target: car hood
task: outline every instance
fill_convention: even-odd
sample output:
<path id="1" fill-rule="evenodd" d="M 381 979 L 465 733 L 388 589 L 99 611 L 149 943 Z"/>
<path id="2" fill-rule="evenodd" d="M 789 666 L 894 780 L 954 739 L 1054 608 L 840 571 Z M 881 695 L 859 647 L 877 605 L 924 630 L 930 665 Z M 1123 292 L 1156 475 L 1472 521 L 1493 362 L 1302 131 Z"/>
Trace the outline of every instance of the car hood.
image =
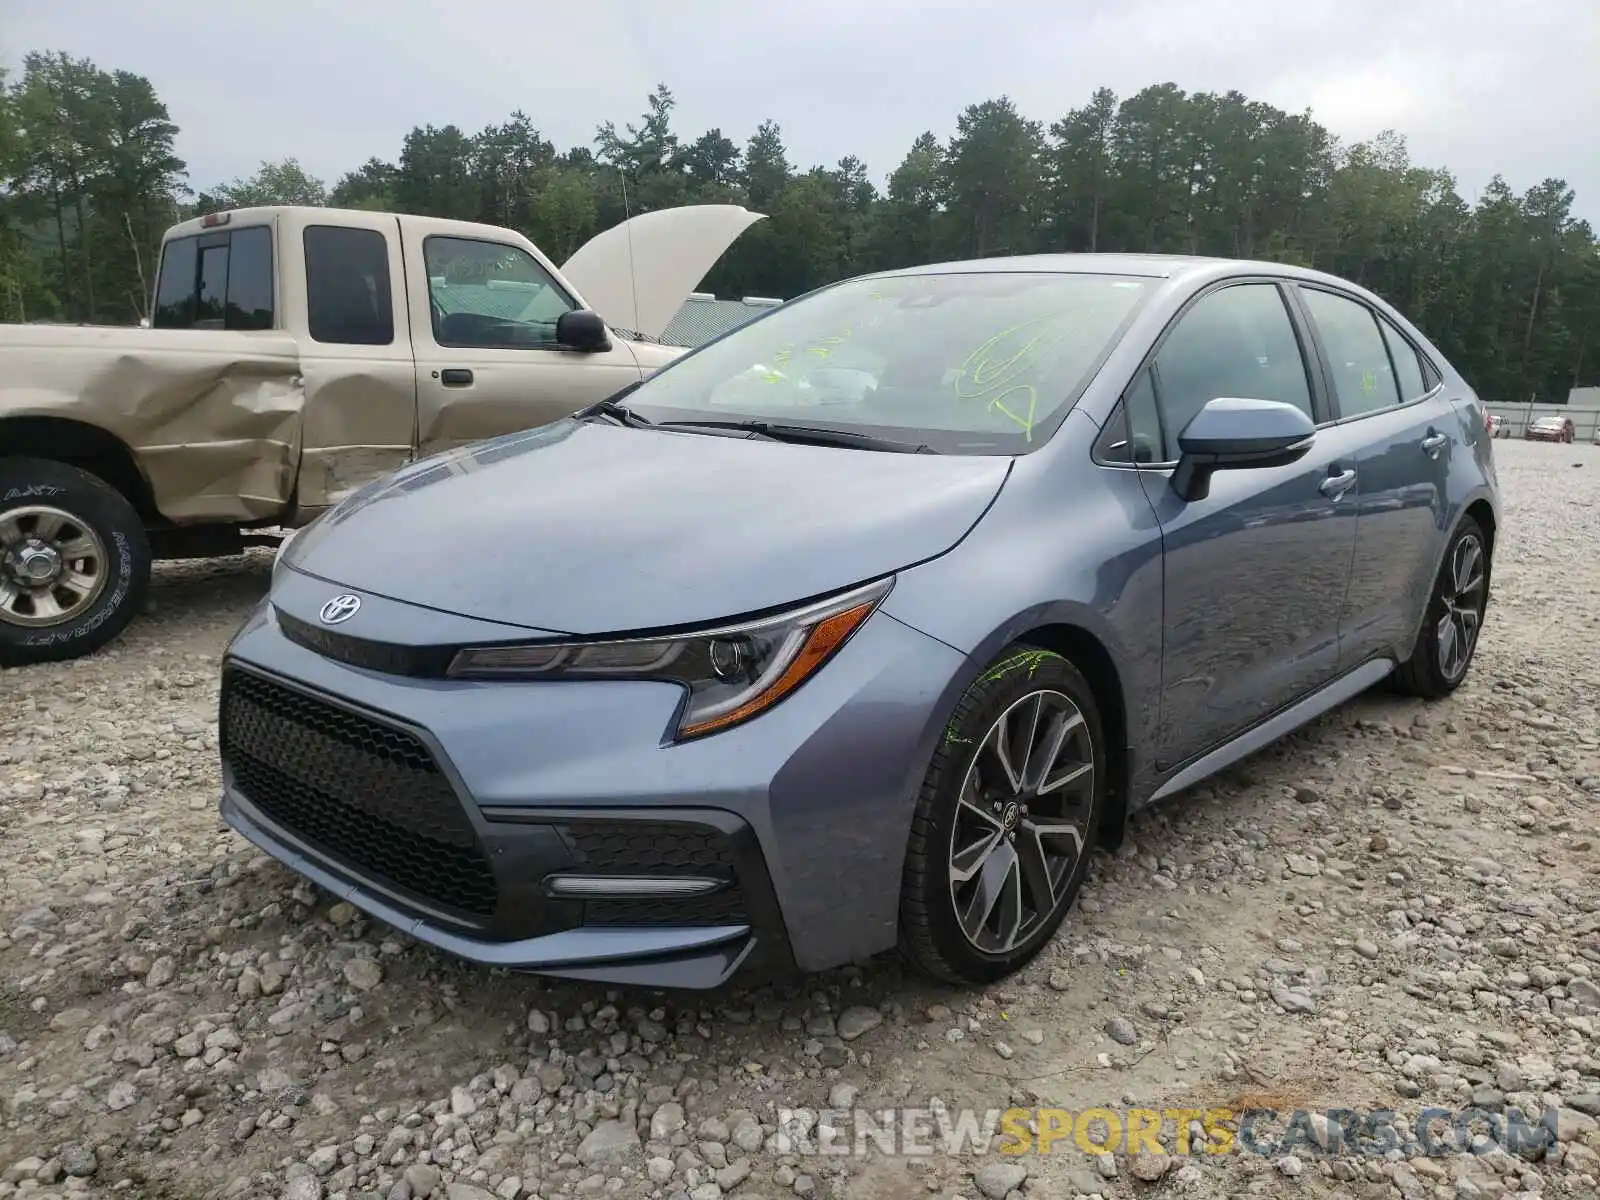
<path id="1" fill-rule="evenodd" d="M 946 552 L 964 537 L 997 495 L 1010 469 L 1010 458 L 900 454 L 669 432 L 568 420 L 431 457 L 365 488 L 294 537 L 284 552 L 284 565 L 332 585 L 464 616 L 553 633 L 596 635 L 689 626 L 779 608 L 886 574 Z"/>

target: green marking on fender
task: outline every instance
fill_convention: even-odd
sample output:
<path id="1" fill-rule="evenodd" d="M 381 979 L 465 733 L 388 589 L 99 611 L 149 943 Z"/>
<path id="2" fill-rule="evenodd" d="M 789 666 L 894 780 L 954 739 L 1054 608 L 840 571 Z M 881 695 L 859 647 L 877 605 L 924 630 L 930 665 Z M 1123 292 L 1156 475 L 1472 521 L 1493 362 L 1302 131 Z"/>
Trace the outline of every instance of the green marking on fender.
<path id="1" fill-rule="evenodd" d="M 972 688 L 1001 679 L 1020 669 L 1026 669 L 1028 679 L 1032 678 L 1043 662 L 1062 658 L 1059 654 L 1047 650 L 1035 649 L 1021 652 L 997 664 L 973 683 Z M 946 731 L 944 741 L 946 745 L 969 744 L 971 740 L 958 735 L 956 718 L 952 717 Z"/>

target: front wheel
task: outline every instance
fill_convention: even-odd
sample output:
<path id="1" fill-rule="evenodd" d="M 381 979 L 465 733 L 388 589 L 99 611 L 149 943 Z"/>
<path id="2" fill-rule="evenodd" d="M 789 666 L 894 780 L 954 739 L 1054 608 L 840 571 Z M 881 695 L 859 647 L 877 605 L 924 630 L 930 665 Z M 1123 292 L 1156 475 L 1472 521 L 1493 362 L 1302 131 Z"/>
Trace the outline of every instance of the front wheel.
<path id="1" fill-rule="evenodd" d="M 1092 689 L 1068 659 L 1043 649 L 1014 645 L 983 673 L 959 702 L 933 759 L 915 809 L 903 878 L 900 920 L 902 949 L 928 974 L 959 983 L 986 983 L 1010 974 L 1032 960 L 1059 927 L 1085 877 L 1107 789 L 1101 720 Z"/>
<path id="2" fill-rule="evenodd" d="M 143 524 L 128 500 L 98 477 L 63 463 L 27 458 L 0 458 L 0 667 L 72 659 L 96 650 L 116 637 L 141 608 L 150 577 L 151 555 Z"/>
<path id="3" fill-rule="evenodd" d="M 1465 516 L 1449 542 L 1412 654 L 1394 675 L 1396 687 L 1405 694 L 1431 699 L 1449 695 L 1464 681 L 1476 648 L 1487 605 L 1490 564 L 1489 550 L 1484 532 L 1475 519 Z"/>

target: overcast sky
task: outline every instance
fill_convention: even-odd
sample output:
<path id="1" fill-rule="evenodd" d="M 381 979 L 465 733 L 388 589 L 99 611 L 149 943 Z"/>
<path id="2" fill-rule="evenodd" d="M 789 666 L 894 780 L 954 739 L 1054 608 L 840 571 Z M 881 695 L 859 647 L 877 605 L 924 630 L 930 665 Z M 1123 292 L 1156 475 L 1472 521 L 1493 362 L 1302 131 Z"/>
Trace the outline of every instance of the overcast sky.
<path id="1" fill-rule="evenodd" d="M 329 182 L 371 156 L 393 159 L 413 125 L 455 123 L 470 133 L 521 108 L 558 147 L 591 142 L 599 120 L 635 121 L 653 84 L 664 80 L 678 97 L 677 130 L 686 140 L 715 125 L 741 144 L 764 116 L 780 121 L 794 163 L 803 167 L 857 153 L 880 181 L 924 128 L 947 137 L 965 104 L 1008 93 L 1028 116 L 1053 121 L 1103 84 L 1124 96 L 1151 82 L 1172 81 L 1187 90 L 1238 90 L 1294 112 L 1307 107 L 1340 137 L 1355 141 L 1390 126 L 1407 135 L 1414 161 L 1451 168 L 1468 202 L 1497 170 L 1519 191 L 1553 174 L 1578 190 L 1578 215 L 1600 219 L 1600 4 L 1593 0 L 1057 0 L 657 0 L 0 0 L 0 61 L 13 68 L 28 49 L 56 49 L 148 76 L 182 130 L 178 145 L 196 189 L 252 172 L 261 160 L 292 156 Z"/>

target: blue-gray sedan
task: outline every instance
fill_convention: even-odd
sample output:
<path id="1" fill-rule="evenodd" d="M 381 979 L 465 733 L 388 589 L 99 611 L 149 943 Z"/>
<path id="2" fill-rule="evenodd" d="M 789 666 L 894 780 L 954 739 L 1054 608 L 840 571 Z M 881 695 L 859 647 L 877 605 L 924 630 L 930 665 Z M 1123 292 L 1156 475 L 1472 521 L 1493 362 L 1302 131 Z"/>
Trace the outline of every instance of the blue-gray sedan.
<path id="1" fill-rule="evenodd" d="M 845 281 L 784 305 L 571 419 L 421 461 L 356 493 L 290 540 L 275 566 L 271 590 L 227 650 L 220 713 L 224 818 L 254 844 L 368 913 L 467 959 L 556 976 L 661 986 L 712 987 L 754 963 L 819 970 L 897 947 L 935 976 L 979 983 L 1015 971 L 1046 944 L 1074 901 L 1094 846 L 1116 843 L 1130 810 L 1173 795 L 1381 681 L 1421 697 L 1445 697 L 1467 674 L 1485 611 L 1500 510 L 1483 408 L 1470 387 L 1416 327 L 1375 295 L 1334 277 L 1280 265 L 1174 257 L 1088 254 L 937 265 Z M 560 318 L 595 330 L 551 330 L 551 345 L 605 337 L 592 312 Z"/>

